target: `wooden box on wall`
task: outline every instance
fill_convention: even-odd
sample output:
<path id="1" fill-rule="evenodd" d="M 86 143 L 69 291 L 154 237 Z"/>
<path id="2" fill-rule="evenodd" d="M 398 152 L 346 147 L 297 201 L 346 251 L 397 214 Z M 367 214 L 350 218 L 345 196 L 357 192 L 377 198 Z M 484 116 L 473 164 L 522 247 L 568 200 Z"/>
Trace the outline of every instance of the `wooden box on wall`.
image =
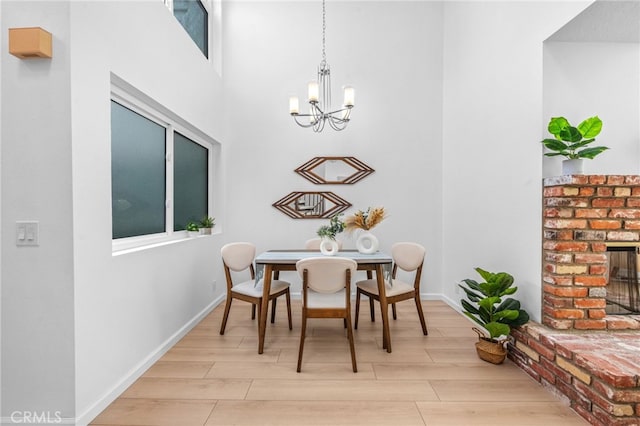
<path id="1" fill-rule="evenodd" d="M 9 53 L 21 59 L 30 58 L 52 58 L 52 34 L 45 30 L 39 27 L 31 27 L 29 28 L 9 28 Z"/>

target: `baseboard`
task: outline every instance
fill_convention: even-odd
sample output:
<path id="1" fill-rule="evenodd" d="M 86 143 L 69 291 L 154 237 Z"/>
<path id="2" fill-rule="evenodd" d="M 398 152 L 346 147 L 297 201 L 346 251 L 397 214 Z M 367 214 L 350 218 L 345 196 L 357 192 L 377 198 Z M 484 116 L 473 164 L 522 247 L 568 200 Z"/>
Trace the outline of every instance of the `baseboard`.
<path id="1" fill-rule="evenodd" d="M 121 379 L 118 384 L 76 418 L 75 423 L 57 423 L 60 424 L 74 424 L 77 426 L 85 426 L 101 413 L 104 409 L 116 399 L 148 369 L 155 363 L 172 347 L 217 306 L 225 300 L 227 294 L 223 294 L 214 300 L 169 338 L 164 342 Z"/>
<path id="2" fill-rule="evenodd" d="M 438 299 L 441 300 L 446 303 L 452 308 L 461 313 L 462 312 L 462 308 L 460 303 L 459 302 L 452 299 L 451 299 L 445 295 L 441 294 L 438 294 Z"/>

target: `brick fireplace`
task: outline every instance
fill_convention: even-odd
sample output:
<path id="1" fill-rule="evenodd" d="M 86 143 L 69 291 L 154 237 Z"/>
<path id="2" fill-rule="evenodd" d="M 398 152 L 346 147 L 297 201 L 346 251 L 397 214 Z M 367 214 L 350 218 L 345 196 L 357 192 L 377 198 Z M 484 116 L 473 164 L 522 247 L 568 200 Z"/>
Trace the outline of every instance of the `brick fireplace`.
<path id="1" fill-rule="evenodd" d="M 543 191 L 542 304 L 542 324 L 530 323 L 513 332 L 514 342 L 510 345 L 509 358 L 535 379 L 564 397 L 576 411 L 593 425 L 640 425 L 640 315 L 607 315 L 607 286 L 609 278 L 607 247 L 640 246 L 640 176 L 604 175 L 568 175 L 544 179 Z"/>
<path id="2" fill-rule="evenodd" d="M 543 302 L 542 323 L 554 329 L 569 330 L 639 329 L 640 325 L 635 317 L 609 316 L 605 313 L 608 278 L 607 246 L 640 245 L 640 176 L 573 175 L 545 179 L 543 194 Z"/>

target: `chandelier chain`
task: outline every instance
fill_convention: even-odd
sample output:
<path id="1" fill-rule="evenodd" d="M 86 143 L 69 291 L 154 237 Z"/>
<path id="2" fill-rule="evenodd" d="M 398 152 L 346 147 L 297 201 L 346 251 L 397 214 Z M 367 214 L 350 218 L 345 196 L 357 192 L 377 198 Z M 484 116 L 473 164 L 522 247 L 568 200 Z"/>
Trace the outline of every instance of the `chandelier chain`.
<path id="1" fill-rule="evenodd" d="M 326 17 L 325 0 L 323 0 L 322 4 L 323 8 L 323 14 L 322 35 L 322 58 L 323 63 L 326 63 L 325 41 L 326 23 Z"/>

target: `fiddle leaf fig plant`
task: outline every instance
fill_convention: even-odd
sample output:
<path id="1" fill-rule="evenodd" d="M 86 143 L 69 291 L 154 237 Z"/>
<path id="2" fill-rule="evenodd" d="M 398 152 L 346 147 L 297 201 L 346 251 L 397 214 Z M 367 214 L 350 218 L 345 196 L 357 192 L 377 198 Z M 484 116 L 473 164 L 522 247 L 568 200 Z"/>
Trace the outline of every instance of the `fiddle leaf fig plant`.
<path id="1" fill-rule="evenodd" d="M 565 117 L 552 117 L 548 125 L 548 131 L 555 137 L 545 139 L 541 141 L 550 152 L 544 154 L 547 156 L 564 156 L 568 159 L 574 159 L 585 158 L 592 159 L 609 148 L 604 146 L 590 147 L 586 146 L 595 141 L 595 137 L 600 134 L 602 127 L 602 121 L 597 115 L 584 120 L 576 127 L 572 126 Z"/>
<path id="2" fill-rule="evenodd" d="M 514 282 L 513 276 L 505 272 L 494 273 L 478 268 L 474 268 L 486 282 L 479 283 L 472 279 L 463 279 L 464 285 L 458 284 L 465 292 L 468 300 L 461 300 L 465 315 L 486 329 L 489 333 L 491 340 L 497 341 L 500 336 L 509 336 L 512 326 L 521 326 L 530 320 L 527 312 L 521 308 L 518 300 L 508 297 L 503 300 L 504 296 L 513 295 L 518 289 L 513 286 Z"/>

